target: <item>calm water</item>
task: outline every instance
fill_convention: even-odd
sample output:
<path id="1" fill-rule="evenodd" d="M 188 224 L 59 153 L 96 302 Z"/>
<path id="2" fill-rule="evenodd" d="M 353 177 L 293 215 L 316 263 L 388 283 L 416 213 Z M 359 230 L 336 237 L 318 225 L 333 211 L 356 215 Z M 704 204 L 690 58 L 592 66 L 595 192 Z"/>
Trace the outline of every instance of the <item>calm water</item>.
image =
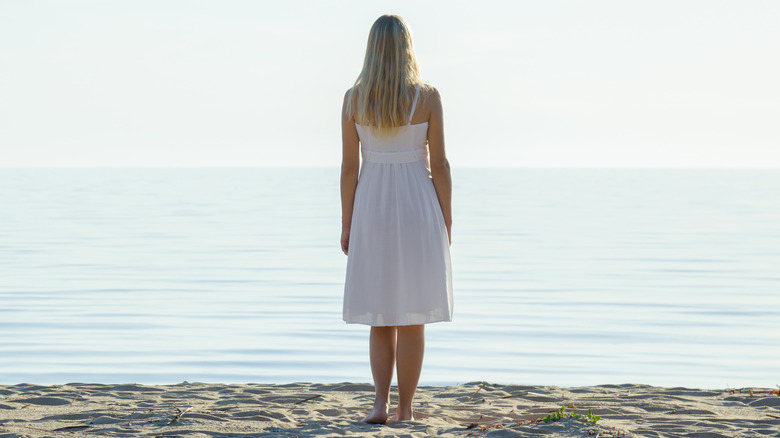
<path id="1" fill-rule="evenodd" d="M 0 383 L 131 382 L 149 383 L 212 382 L 371 381 L 367 355 L 367 327 L 341 322 L 341 302 L 346 257 L 339 251 L 340 215 L 337 169 L 4 169 L 0 169 Z M 711 388 L 749 385 L 775 387 L 780 364 L 780 170 L 600 169 L 455 169 L 453 255 L 456 321 L 429 325 L 422 384 L 456 384 L 475 380 L 568 386 L 626 382 Z"/>

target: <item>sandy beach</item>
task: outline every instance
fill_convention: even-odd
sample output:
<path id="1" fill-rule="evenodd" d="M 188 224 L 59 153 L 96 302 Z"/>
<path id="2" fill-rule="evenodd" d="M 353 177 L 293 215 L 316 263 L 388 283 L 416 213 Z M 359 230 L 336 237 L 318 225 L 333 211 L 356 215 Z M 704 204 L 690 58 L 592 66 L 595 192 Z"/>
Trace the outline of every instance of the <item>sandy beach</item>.
<path id="1" fill-rule="evenodd" d="M 278 436 L 296 437 L 321 436 L 475 437 L 479 436 L 618 437 L 743 437 L 780 435 L 780 397 L 776 388 L 742 388 L 715 390 L 658 387 L 634 384 L 573 387 L 505 385 L 477 382 L 445 387 L 420 386 L 415 402 L 416 421 L 371 425 L 359 421 L 372 404 L 372 385 L 363 383 L 318 384 L 314 383 L 232 385 L 183 382 L 175 385 L 103 384 L 76 383 L 48 386 L 26 384 L 0 385 L 0 437 L 82 436 L 211 436 L 249 437 Z M 558 410 L 566 406 L 563 418 L 547 422 L 538 420 Z M 568 413 L 584 415 L 589 411 L 600 418 L 595 424 L 583 418 L 576 418 Z"/>

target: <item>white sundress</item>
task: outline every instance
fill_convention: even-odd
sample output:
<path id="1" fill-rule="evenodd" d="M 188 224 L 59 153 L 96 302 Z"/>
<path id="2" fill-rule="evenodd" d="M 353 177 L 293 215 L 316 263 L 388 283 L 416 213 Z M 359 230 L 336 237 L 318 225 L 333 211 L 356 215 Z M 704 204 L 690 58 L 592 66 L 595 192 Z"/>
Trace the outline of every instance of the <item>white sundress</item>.
<path id="1" fill-rule="evenodd" d="M 356 124 L 363 158 L 355 195 L 349 242 L 343 305 L 343 318 L 345 322 L 381 326 L 413 325 L 452 320 L 453 300 L 450 254 L 447 233 L 441 209 L 430 174 L 427 141 L 428 122 L 412 125 L 411 119 L 418 100 L 420 88 L 418 83 L 408 123 L 390 137 L 377 137 L 368 127 Z"/>

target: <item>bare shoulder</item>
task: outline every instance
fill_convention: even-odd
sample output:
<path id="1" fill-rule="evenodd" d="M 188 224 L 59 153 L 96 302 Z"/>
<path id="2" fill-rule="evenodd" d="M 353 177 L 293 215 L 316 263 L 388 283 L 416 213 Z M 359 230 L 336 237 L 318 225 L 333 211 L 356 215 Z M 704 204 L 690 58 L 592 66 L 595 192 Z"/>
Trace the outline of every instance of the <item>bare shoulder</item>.
<path id="1" fill-rule="evenodd" d="M 423 106 L 428 110 L 436 111 L 437 109 L 441 108 L 441 95 L 439 91 L 436 87 L 432 85 L 427 83 L 423 83 L 420 89 L 421 98 Z"/>
<path id="2" fill-rule="evenodd" d="M 416 124 L 431 120 L 431 118 L 441 113 L 441 98 L 438 89 L 431 84 L 423 82 L 420 87 L 420 93 L 416 111 L 411 123 Z"/>
<path id="3" fill-rule="evenodd" d="M 356 87 L 352 87 L 347 89 L 344 95 L 342 106 L 342 118 L 346 119 L 350 121 L 354 121 L 354 117 L 347 114 L 349 113 L 348 109 L 351 100 L 354 106 L 354 92 L 356 92 Z"/>
<path id="4" fill-rule="evenodd" d="M 356 87 L 349 87 L 345 92 L 344 97 L 343 99 L 345 103 L 350 99 L 353 94 L 353 92 L 356 92 Z"/>
<path id="5" fill-rule="evenodd" d="M 440 92 L 436 87 L 431 84 L 423 82 L 421 85 L 420 90 L 421 97 L 427 100 L 434 99 L 440 99 Z"/>

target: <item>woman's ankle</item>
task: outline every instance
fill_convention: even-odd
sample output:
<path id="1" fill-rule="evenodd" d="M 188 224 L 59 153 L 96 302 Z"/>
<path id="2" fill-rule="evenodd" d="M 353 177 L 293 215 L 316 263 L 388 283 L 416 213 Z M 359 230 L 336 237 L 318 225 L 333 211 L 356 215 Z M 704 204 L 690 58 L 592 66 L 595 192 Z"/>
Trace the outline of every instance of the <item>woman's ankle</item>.
<path id="1" fill-rule="evenodd" d="M 399 407 L 396 411 L 396 418 L 399 420 L 414 420 L 414 413 L 412 407 L 404 408 L 403 409 Z"/>

